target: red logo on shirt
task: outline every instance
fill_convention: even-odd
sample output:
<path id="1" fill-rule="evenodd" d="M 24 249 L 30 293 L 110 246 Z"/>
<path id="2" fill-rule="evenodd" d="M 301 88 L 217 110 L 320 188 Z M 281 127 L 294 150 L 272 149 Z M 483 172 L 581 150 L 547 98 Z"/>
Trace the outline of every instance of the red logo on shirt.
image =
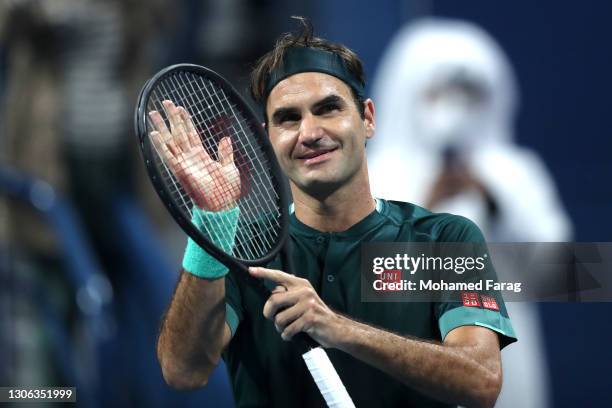
<path id="1" fill-rule="evenodd" d="M 386 270 L 381 273 L 379 277 L 382 283 L 383 283 L 382 287 L 383 287 L 382 291 L 401 291 L 400 287 L 402 278 L 400 270 Z"/>
<path id="2" fill-rule="evenodd" d="M 474 292 L 462 292 L 461 295 L 462 301 L 464 306 L 471 307 L 480 307 L 480 302 L 478 297 L 478 293 Z"/>
<path id="3" fill-rule="evenodd" d="M 486 295 L 481 295 L 482 302 L 483 308 L 499 311 L 499 307 L 494 297 Z"/>

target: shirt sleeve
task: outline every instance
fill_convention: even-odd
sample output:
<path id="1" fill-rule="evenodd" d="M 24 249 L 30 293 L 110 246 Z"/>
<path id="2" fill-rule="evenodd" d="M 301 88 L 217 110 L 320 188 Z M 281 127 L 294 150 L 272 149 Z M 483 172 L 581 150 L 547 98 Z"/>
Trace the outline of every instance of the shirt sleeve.
<path id="1" fill-rule="evenodd" d="M 450 331 L 461 326 L 478 326 L 485 327 L 498 333 L 501 349 L 517 340 L 500 291 L 482 289 L 478 291 L 469 292 L 451 293 L 435 305 L 435 314 L 438 320 L 438 324 L 443 340 Z M 479 255 L 483 250 L 487 256 L 484 269 L 478 273 L 478 278 L 484 281 L 489 280 L 498 281 L 492 261 L 488 255 L 488 251 L 485 240 L 479 228 L 467 218 L 453 215 L 448 217 L 441 223 L 438 238 L 438 242 L 454 242 L 478 244 L 473 247 L 478 249 Z"/>
<path id="2" fill-rule="evenodd" d="M 239 284 L 236 279 L 235 272 L 231 271 L 225 277 L 225 291 L 226 313 L 226 322 L 230 328 L 232 336 L 233 337 L 243 317 L 242 297 Z"/>

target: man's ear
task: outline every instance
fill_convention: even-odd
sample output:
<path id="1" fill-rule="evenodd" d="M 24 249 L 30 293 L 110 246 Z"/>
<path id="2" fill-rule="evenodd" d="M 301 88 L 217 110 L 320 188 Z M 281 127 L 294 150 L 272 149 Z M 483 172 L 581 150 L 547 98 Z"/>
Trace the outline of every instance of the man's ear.
<path id="1" fill-rule="evenodd" d="M 375 107 L 373 102 L 371 98 L 369 98 L 364 101 L 364 125 L 366 128 L 366 138 L 369 139 L 374 136 L 375 126 Z"/>

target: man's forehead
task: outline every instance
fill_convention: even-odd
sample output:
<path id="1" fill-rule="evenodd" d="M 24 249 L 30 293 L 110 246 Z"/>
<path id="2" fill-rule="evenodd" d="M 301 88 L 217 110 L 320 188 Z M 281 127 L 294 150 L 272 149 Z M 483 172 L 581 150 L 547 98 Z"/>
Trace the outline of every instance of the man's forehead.
<path id="1" fill-rule="evenodd" d="M 305 72 L 290 76 L 279 82 L 271 91 L 267 101 L 267 105 L 268 109 L 272 109 L 292 103 L 306 102 L 312 99 L 318 100 L 332 94 L 347 98 L 351 98 L 351 91 L 349 86 L 341 80 L 331 75 L 317 72 Z"/>

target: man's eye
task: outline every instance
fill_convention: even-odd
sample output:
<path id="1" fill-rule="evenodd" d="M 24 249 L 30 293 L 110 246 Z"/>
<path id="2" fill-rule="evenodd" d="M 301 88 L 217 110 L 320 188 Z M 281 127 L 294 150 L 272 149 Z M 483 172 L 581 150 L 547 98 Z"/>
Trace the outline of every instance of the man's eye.
<path id="1" fill-rule="evenodd" d="M 284 115 L 280 118 L 279 123 L 293 122 L 298 121 L 300 120 L 300 116 L 297 114 L 287 114 L 285 115 Z"/>
<path id="2" fill-rule="evenodd" d="M 326 104 L 320 108 L 318 113 L 320 114 L 324 114 L 332 112 L 340 109 L 340 107 L 336 104 Z"/>

